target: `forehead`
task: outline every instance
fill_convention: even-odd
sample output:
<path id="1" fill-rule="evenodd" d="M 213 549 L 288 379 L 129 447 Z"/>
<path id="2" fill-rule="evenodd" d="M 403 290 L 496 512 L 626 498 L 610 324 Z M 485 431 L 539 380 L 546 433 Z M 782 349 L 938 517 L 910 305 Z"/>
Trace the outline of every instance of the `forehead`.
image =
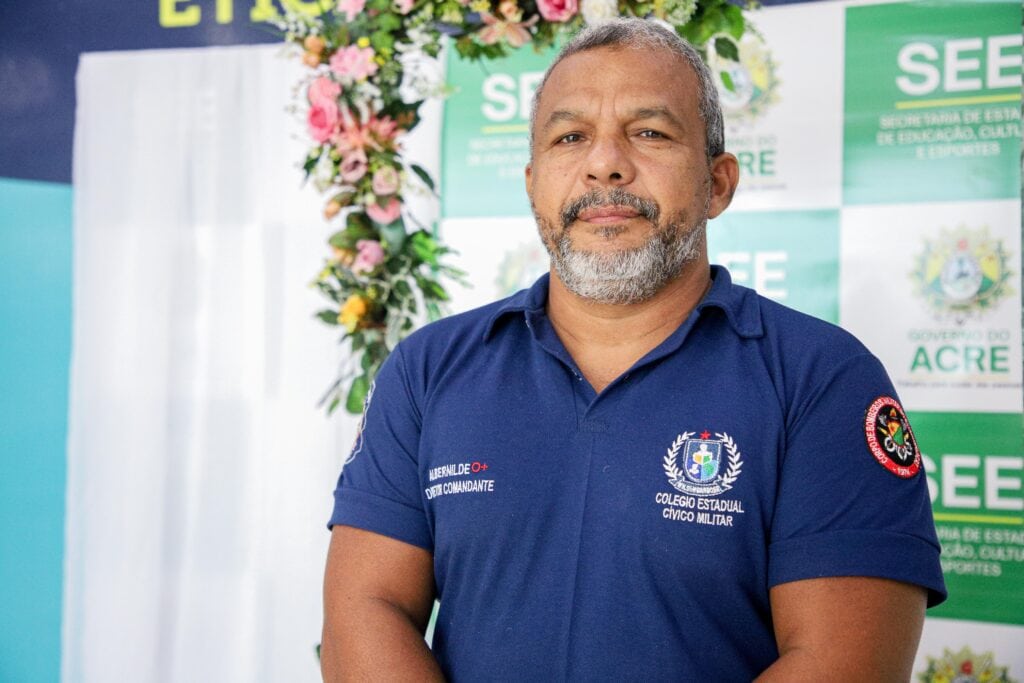
<path id="1" fill-rule="evenodd" d="M 558 63 L 551 72 L 537 104 L 538 124 L 542 125 L 552 111 L 566 109 L 583 111 L 593 106 L 618 105 L 624 108 L 636 108 L 665 107 L 684 120 L 692 116 L 698 116 L 698 81 L 692 67 L 679 55 L 664 49 L 640 49 L 621 47 L 602 47 L 574 54 Z"/>

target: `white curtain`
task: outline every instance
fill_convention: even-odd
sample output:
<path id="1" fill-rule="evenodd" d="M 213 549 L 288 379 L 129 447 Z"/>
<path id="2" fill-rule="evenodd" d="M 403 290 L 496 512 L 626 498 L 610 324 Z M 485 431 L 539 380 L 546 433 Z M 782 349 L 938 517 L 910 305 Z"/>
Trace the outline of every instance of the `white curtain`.
<path id="1" fill-rule="evenodd" d="M 315 647 L 320 636 L 322 575 L 333 484 L 355 434 L 355 420 L 346 416 L 329 419 L 315 406 L 342 357 L 334 334 L 311 316 L 324 302 L 308 284 L 322 264 L 328 230 L 319 214 L 322 201 L 311 187 L 302 188 L 298 164 L 307 148 L 300 119 L 286 111 L 302 73 L 297 61 L 283 58 L 280 45 L 82 55 L 78 75 L 74 162 L 74 318 L 70 417 L 62 680 L 67 681 L 318 681 Z M 435 109 L 411 148 L 425 166 L 436 168 L 438 116 Z"/>

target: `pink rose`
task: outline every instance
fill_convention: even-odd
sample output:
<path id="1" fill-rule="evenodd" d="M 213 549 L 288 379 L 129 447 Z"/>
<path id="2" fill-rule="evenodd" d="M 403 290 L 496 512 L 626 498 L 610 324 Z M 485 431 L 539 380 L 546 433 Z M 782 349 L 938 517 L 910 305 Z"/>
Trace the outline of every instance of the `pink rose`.
<path id="1" fill-rule="evenodd" d="M 355 244 L 358 252 L 351 267 L 353 273 L 360 274 L 369 273 L 378 265 L 384 261 L 384 252 L 379 242 L 375 240 L 360 240 Z"/>
<path id="2" fill-rule="evenodd" d="M 308 91 L 308 98 L 311 104 L 316 105 L 326 102 L 336 103 L 338 97 L 341 92 L 341 86 L 335 82 L 328 78 L 321 76 L 314 80 L 310 85 Z"/>
<path id="3" fill-rule="evenodd" d="M 324 100 L 317 104 L 312 104 L 308 112 L 307 119 L 308 127 L 311 137 L 318 142 L 322 143 L 328 140 L 336 130 L 339 120 L 339 115 L 337 104 L 330 100 Z"/>
<path id="4" fill-rule="evenodd" d="M 578 11 L 578 0 L 537 0 L 538 9 L 543 18 L 549 21 L 556 22 L 564 22 L 572 18 Z"/>
<path id="5" fill-rule="evenodd" d="M 361 48 L 354 44 L 336 51 L 329 61 L 330 69 L 341 78 L 350 81 L 358 81 L 363 80 L 376 73 L 379 65 L 374 61 L 374 52 L 371 47 Z"/>
<path id="6" fill-rule="evenodd" d="M 365 6 L 365 0 L 339 0 L 337 7 L 338 11 L 345 12 L 347 21 L 353 21 L 358 14 L 362 12 Z"/>
<path id="7" fill-rule="evenodd" d="M 381 207 L 374 202 L 366 207 L 366 214 L 375 222 L 382 225 L 387 225 L 398 219 L 401 213 L 401 203 L 395 198 L 391 198 L 386 206 Z"/>
<path id="8" fill-rule="evenodd" d="M 384 166 L 379 169 L 373 174 L 372 183 L 372 188 L 374 193 L 379 196 L 384 196 L 393 194 L 398 190 L 399 182 L 399 175 L 396 169 L 391 166 Z"/>
<path id="9" fill-rule="evenodd" d="M 357 148 L 344 155 L 339 170 L 342 180 L 347 183 L 354 183 L 361 179 L 367 172 L 367 157 L 363 149 Z"/>
<path id="10" fill-rule="evenodd" d="M 393 7 L 400 15 L 407 15 L 412 9 L 416 0 L 394 0 Z"/>

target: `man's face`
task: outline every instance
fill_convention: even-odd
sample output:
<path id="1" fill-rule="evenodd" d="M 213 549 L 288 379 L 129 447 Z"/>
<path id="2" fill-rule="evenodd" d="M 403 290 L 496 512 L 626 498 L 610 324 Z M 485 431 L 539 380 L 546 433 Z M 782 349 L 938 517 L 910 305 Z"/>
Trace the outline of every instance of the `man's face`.
<path id="1" fill-rule="evenodd" d="M 715 178 L 715 166 L 706 159 L 704 125 L 698 113 L 697 77 L 681 58 L 667 52 L 611 48 L 599 48 L 574 55 L 562 61 L 551 74 L 538 104 L 531 163 L 526 170 L 527 188 L 542 238 L 563 284 L 577 295 L 604 303 L 635 303 L 650 298 L 691 261 L 704 261 L 704 228 L 707 218 L 723 211 L 728 202 Z"/>

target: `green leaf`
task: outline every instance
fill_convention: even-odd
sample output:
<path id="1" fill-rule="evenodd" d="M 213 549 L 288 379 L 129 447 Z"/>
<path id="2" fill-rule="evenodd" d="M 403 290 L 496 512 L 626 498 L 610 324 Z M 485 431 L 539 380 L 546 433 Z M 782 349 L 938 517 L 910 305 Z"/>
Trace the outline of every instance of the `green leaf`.
<path id="1" fill-rule="evenodd" d="M 341 400 L 340 394 L 336 394 L 330 403 L 327 408 L 327 413 L 329 417 L 337 408 L 340 404 Z M 317 649 L 318 658 L 319 656 L 319 645 Z"/>
<path id="2" fill-rule="evenodd" d="M 339 325 L 338 316 L 339 314 L 337 310 L 333 309 L 325 309 L 316 313 L 316 317 L 320 319 L 323 322 L 329 325 Z"/>
<path id="3" fill-rule="evenodd" d="M 387 30 L 379 30 L 374 32 L 370 36 L 370 42 L 376 53 L 387 52 L 392 50 L 394 43 L 394 38 Z"/>
<path id="4" fill-rule="evenodd" d="M 435 183 L 427 171 L 417 164 L 411 164 L 411 168 L 413 171 L 420 179 L 431 191 L 435 191 Z"/>
<path id="5" fill-rule="evenodd" d="M 411 297 L 412 291 L 408 283 L 404 280 L 397 280 L 394 285 L 394 289 L 397 294 L 402 297 L 405 298 Z"/>
<path id="6" fill-rule="evenodd" d="M 345 404 L 346 409 L 349 413 L 358 415 L 362 413 L 364 401 L 369 389 L 369 380 L 366 374 L 362 374 L 354 379 L 348 393 Z"/>
<path id="7" fill-rule="evenodd" d="M 411 240 L 411 245 L 415 256 L 420 260 L 430 265 L 437 266 L 437 258 L 439 251 L 439 246 L 435 238 L 425 231 L 421 230 L 413 234 Z"/>
<path id="8" fill-rule="evenodd" d="M 350 347 L 353 352 L 357 351 L 364 347 L 365 343 L 365 340 L 363 335 L 357 332 L 349 337 L 350 341 Z"/>
<path id="9" fill-rule="evenodd" d="M 719 76 L 723 85 L 731 92 L 735 92 L 735 85 L 731 76 L 728 72 L 724 71 L 720 71 Z"/>
<path id="10" fill-rule="evenodd" d="M 331 235 L 328 240 L 329 245 L 342 249 L 351 248 L 352 245 L 346 234 L 345 230 L 339 231 Z"/>
<path id="11" fill-rule="evenodd" d="M 723 10 L 724 3 L 715 2 L 707 5 L 701 13 L 684 26 L 677 28 L 677 33 L 698 47 L 703 46 L 716 34 L 726 32 L 729 27 L 729 22 Z"/>
<path id="12" fill-rule="evenodd" d="M 397 220 L 385 226 L 380 226 L 380 233 L 382 238 L 387 242 L 390 249 L 396 252 L 400 250 L 407 237 L 403 220 L 400 216 Z"/>
<path id="13" fill-rule="evenodd" d="M 318 147 L 315 151 L 308 156 L 303 166 L 306 177 L 310 175 L 319 161 L 321 151 Z"/>
<path id="14" fill-rule="evenodd" d="M 464 281 L 467 275 L 467 272 L 458 268 L 446 265 L 440 267 L 440 272 L 444 275 L 456 281 Z"/>
<path id="15" fill-rule="evenodd" d="M 349 241 L 349 248 L 352 248 L 359 239 L 377 239 L 377 235 L 369 218 L 362 212 L 357 211 L 351 213 L 347 216 L 345 234 Z"/>
<path id="16" fill-rule="evenodd" d="M 380 14 L 376 17 L 376 21 L 379 31 L 394 31 L 402 26 L 402 20 L 400 16 L 392 12 L 385 12 Z"/>
<path id="17" fill-rule="evenodd" d="M 728 23 L 728 32 L 734 39 L 738 40 L 742 38 L 746 28 L 746 24 L 743 13 L 740 7 L 730 4 L 724 6 L 723 11 Z"/>
<path id="18" fill-rule="evenodd" d="M 724 36 L 718 36 L 714 41 L 714 45 L 716 53 L 723 58 L 738 62 L 739 60 L 739 51 L 736 43 L 732 40 Z"/>
<path id="19" fill-rule="evenodd" d="M 464 58 L 471 60 L 475 58 L 477 50 L 479 49 L 477 45 L 469 35 L 464 35 L 457 40 L 455 44 L 458 54 Z"/>
<path id="20" fill-rule="evenodd" d="M 425 299 L 441 301 L 448 301 L 449 297 L 444 287 L 434 280 L 427 278 L 421 278 L 420 285 L 423 290 L 423 294 Z"/>

